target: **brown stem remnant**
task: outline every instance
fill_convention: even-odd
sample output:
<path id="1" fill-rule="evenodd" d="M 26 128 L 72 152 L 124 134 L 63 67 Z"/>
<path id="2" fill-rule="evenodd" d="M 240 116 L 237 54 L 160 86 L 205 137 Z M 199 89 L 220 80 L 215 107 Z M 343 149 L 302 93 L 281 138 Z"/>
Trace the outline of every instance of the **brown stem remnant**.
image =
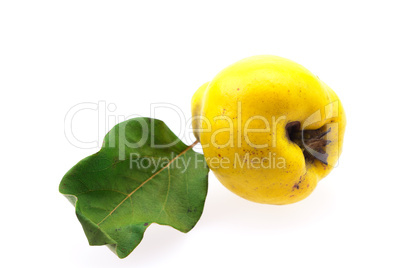
<path id="1" fill-rule="evenodd" d="M 285 128 L 287 136 L 290 140 L 298 145 L 302 150 L 307 163 L 308 162 L 313 163 L 316 159 L 323 163 L 323 164 L 328 165 L 327 159 L 328 155 L 325 150 L 326 145 L 332 142 L 324 137 L 331 131 L 331 128 L 325 131 L 325 126 L 315 130 L 300 130 L 301 125 L 299 121 L 294 121 L 288 123 Z"/>

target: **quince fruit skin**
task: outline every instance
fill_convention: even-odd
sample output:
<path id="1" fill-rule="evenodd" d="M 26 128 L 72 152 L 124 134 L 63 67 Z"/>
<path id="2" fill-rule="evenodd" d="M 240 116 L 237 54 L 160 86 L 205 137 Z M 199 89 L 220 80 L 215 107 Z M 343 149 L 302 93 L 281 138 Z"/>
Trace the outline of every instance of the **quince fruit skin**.
<path id="1" fill-rule="evenodd" d="M 304 67 L 290 60 L 275 56 L 263 55 L 243 59 L 222 70 L 213 80 L 204 84 L 197 90 L 192 99 L 193 129 L 195 136 L 200 141 L 208 165 L 222 184 L 234 193 L 248 200 L 260 203 L 281 205 L 295 203 L 310 195 L 320 180 L 327 176 L 336 164 L 341 153 L 346 123 L 346 118 L 341 102 L 333 90 Z"/>

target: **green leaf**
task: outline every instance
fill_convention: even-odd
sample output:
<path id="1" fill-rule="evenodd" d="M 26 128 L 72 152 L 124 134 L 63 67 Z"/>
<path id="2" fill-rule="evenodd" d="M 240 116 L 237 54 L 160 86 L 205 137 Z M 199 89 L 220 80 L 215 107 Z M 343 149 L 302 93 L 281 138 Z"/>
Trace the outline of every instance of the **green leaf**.
<path id="1" fill-rule="evenodd" d="M 136 118 L 118 124 L 106 135 L 101 151 L 82 160 L 66 173 L 60 184 L 59 191 L 67 197 L 75 206 L 78 219 L 81 223 L 90 245 L 108 245 L 120 258 L 124 258 L 132 252 L 142 239 L 145 231 L 151 223 L 157 223 L 163 225 L 169 225 L 178 230 L 184 232 L 190 231 L 198 221 L 202 213 L 207 192 L 208 169 L 203 155 L 195 152 L 191 149 L 196 143 L 189 146 L 185 145 L 162 121 L 148 118 Z"/>

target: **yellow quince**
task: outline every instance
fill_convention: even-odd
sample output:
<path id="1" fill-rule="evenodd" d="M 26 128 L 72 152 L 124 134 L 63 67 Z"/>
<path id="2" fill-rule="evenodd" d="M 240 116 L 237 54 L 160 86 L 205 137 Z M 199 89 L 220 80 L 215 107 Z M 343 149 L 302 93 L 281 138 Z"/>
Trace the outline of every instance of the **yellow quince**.
<path id="1" fill-rule="evenodd" d="M 269 204 L 289 204 L 302 200 L 312 193 L 318 182 L 330 172 L 336 164 L 341 153 L 346 123 L 345 113 L 341 103 L 334 91 L 304 67 L 290 60 L 281 57 L 264 55 L 247 58 L 233 64 L 223 70 L 209 82 L 202 85 L 195 93 L 192 100 L 193 128 L 195 136 L 200 141 L 208 165 L 223 185 L 236 194 L 251 201 Z"/>

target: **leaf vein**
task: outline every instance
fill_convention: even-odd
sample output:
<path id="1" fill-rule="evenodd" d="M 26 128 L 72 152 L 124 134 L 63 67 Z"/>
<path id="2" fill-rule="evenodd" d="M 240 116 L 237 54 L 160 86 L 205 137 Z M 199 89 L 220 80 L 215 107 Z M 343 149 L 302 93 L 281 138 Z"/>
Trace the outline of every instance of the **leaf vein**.
<path id="1" fill-rule="evenodd" d="M 117 190 L 111 189 L 96 189 L 90 190 L 91 189 L 87 190 L 87 191 L 76 194 L 75 194 L 76 196 L 84 194 L 91 192 L 102 191 L 107 191 L 116 192 L 127 196 L 128 194 Z"/>
<path id="2" fill-rule="evenodd" d="M 160 212 L 159 215 L 163 212 L 161 211 L 165 211 L 165 209 L 167 202 L 170 190 L 171 179 L 170 168 L 169 166 L 168 169 L 168 185 L 167 189 L 166 196 L 165 200 L 163 204 Z"/>

